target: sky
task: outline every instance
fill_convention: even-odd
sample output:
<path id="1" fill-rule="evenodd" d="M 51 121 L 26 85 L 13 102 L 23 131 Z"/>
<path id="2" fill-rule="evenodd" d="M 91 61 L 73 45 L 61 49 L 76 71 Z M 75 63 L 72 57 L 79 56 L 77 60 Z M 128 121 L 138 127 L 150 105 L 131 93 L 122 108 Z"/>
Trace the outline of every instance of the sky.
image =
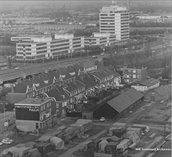
<path id="1" fill-rule="evenodd" d="M 94 5 L 99 4 L 99 5 L 102 4 L 102 5 L 107 4 L 107 5 L 111 4 L 112 0 L 62 0 L 64 1 L 58 0 L 41 0 L 43 1 L 37 0 L 19 0 L 21 1 L 13 0 L 0 0 L 0 11 L 5 10 L 11 10 L 23 7 L 27 7 L 26 6 L 31 8 L 34 7 L 40 7 L 40 5 L 46 7 L 48 6 L 53 7 L 57 7 L 55 8 L 62 7 L 65 3 L 66 7 L 67 5 L 72 6 L 85 5 L 90 5 L 90 7 L 93 3 Z M 122 3 L 120 2 L 123 1 L 126 3 L 128 2 L 126 1 L 130 1 L 130 4 L 135 6 L 136 5 L 152 5 L 150 6 L 159 5 L 165 5 L 169 6 L 172 2 L 172 0 L 114 0 L 118 3 Z"/>

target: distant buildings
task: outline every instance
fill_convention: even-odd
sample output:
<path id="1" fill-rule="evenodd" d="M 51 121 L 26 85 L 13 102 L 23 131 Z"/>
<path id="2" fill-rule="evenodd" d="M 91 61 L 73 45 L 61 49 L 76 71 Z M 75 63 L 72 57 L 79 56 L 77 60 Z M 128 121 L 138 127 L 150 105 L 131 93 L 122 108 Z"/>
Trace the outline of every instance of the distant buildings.
<path id="1" fill-rule="evenodd" d="M 54 126 L 53 125 L 53 119 L 56 115 L 56 105 L 54 101 L 50 98 L 28 98 L 15 104 L 16 125 L 17 129 L 21 130 L 19 131 L 30 132 L 39 131 L 46 128 Z"/>
<path id="2" fill-rule="evenodd" d="M 59 23 L 57 24 L 42 24 L 32 25 L 32 26 L 35 30 L 47 33 L 51 33 L 62 32 L 68 32 L 72 30 L 79 29 L 83 29 L 87 26 L 80 24 L 76 24 L 62 23 L 63 24 Z"/>
<path id="3" fill-rule="evenodd" d="M 49 23 L 53 23 L 56 21 L 53 19 L 48 18 L 32 17 L 0 17 L 0 25 L 6 25 L 11 24 L 9 25 L 16 24 L 20 24 L 24 25 L 37 24 Z"/>
<path id="4" fill-rule="evenodd" d="M 144 23 L 149 22 L 153 22 L 160 23 L 163 22 L 161 23 L 165 22 L 164 23 L 172 22 L 172 16 L 168 16 L 167 14 L 167 16 L 155 15 L 138 15 L 135 17 L 139 19 L 138 20 Z"/>
<path id="5" fill-rule="evenodd" d="M 89 37 L 75 37 L 71 34 L 61 34 L 60 37 L 56 33 L 54 38 L 48 38 L 43 36 L 23 37 L 12 37 L 11 40 L 13 41 L 17 41 L 16 48 L 16 60 L 24 60 L 29 61 L 43 59 L 47 58 L 47 59 L 60 56 L 71 54 L 76 50 L 84 48 L 84 46 L 109 46 L 114 43 L 120 41 L 125 41 L 129 39 L 129 11 L 125 7 L 121 7 L 114 5 L 108 7 L 104 7 L 100 10 L 99 17 L 99 32 L 95 32 Z M 27 24 L 30 23 L 32 24 L 32 29 L 29 31 L 36 31 L 43 32 L 46 34 L 54 33 L 57 31 L 66 32 L 70 30 L 77 29 L 85 28 L 85 25 L 80 24 L 78 25 L 70 23 L 66 24 L 46 24 L 49 19 L 45 18 L 41 18 L 36 21 L 37 18 L 29 18 L 28 21 L 23 19 L 18 20 L 19 25 L 22 22 Z M 26 41 L 26 38 L 30 39 Z M 33 22 L 38 22 L 36 24 Z M 44 24 L 40 23 L 43 22 Z"/>
<path id="6" fill-rule="evenodd" d="M 129 12 L 125 7 L 121 7 L 113 5 L 108 7 L 104 7 L 100 10 L 99 17 L 99 31 L 102 33 L 108 33 L 115 34 L 116 36 L 116 40 L 121 41 L 130 39 L 129 38 Z"/>
<path id="7" fill-rule="evenodd" d="M 124 82 L 129 84 L 140 81 L 145 80 L 147 77 L 147 68 L 143 67 L 144 68 L 133 68 L 123 67 L 125 68 L 121 68 L 120 70 L 122 73 L 123 80 Z"/>
<path id="8" fill-rule="evenodd" d="M 47 58 L 47 59 L 72 53 L 76 50 L 84 48 L 84 37 L 74 37 L 73 34 L 55 34 L 54 36 L 54 40 L 52 37 L 48 36 L 40 36 L 12 37 L 11 40 L 14 41 L 18 41 L 16 45 L 16 59 L 19 60 L 27 60 L 29 61 L 43 59 Z"/>

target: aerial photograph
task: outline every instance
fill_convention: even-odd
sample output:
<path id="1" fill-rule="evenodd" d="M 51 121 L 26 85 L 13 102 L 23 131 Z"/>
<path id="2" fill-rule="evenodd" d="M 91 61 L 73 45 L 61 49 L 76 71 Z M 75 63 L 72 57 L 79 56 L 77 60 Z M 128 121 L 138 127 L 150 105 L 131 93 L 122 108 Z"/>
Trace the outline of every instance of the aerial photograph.
<path id="1" fill-rule="evenodd" d="M 171 134 L 172 114 L 171 110 L 172 104 L 171 70 L 172 60 L 172 0 L 0 0 L 0 7 L 0 157 L 168 157 L 172 156 Z"/>

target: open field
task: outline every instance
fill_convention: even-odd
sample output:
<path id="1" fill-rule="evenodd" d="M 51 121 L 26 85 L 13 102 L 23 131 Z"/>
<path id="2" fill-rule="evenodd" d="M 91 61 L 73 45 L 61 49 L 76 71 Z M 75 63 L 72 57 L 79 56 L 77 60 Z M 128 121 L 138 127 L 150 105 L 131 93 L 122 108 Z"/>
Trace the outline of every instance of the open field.
<path id="1" fill-rule="evenodd" d="M 156 103 L 158 102 L 154 103 L 150 106 L 147 106 L 143 107 L 143 111 L 144 110 L 142 114 L 141 113 L 137 120 L 138 121 L 143 121 L 158 122 L 164 122 L 168 121 L 168 120 L 171 116 L 171 106 L 169 106 L 166 102 L 164 103 Z"/>

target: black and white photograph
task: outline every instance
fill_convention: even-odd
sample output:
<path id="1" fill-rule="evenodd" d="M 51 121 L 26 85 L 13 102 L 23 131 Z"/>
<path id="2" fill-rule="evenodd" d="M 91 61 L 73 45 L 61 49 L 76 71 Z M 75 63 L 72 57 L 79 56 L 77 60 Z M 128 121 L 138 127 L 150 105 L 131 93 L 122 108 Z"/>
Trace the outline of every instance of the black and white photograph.
<path id="1" fill-rule="evenodd" d="M 171 71 L 172 55 L 172 0 L 0 0 L 0 157 L 168 157 L 172 157 L 171 133 L 172 115 L 171 111 L 172 103 Z"/>

